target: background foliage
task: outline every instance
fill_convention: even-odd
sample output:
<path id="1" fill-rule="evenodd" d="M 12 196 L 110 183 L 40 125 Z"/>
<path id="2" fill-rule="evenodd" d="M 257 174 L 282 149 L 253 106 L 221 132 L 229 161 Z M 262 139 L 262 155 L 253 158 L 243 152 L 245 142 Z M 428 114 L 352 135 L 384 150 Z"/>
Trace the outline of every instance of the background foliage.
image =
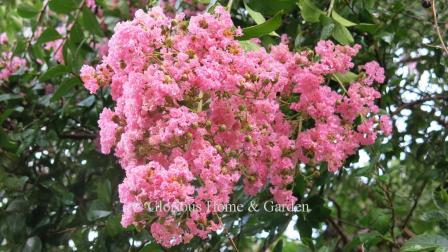
<path id="1" fill-rule="evenodd" d="M 332 39 L 342 44 L 359 43 L 364 47 L 357 58 L 359 64 L 376 58 L 386 70 L 387 79 L 382 91 L 381 108 L 394 117 L 394 132 L 391 138 L 378 140 L 374 146 L 353 156 L 337 174 L 329 174 L 324 167 L 308 167 L 295 179 L 295 194 L 304 203 L 309 203 L 312 210 L 310 214 L 288 215 L 263 212 L 230 214 L 224 217 L 226 228 L 242 251 L 264 250 L 283 251 L 448 251 L 448 162 L 447 125 L 448 105 L 446 58 L 439 39 L 447 39 L 448 5 L 445 1 L 434 1 L 364 0 L 247 0 L 235 0 L 229 5 L 235 24 L 245 28 L 245 39 L 259 37 L 265 46 L 279 42 L 278 34 L 287 33 L 291 39 L 291 47 L 301 50 L 313 47 L 319 39 Z M 131 6 L 147 8 L 154 4 L 141 1 L 97 1 L 98 8 L 91 10 L 80 0 L 0 0 L 0 31 L 8 34 L 10 44 L 1 46 L 1 51 L 11 51 L 27 60 L 27 69 L 23 68 L 8 79 L 0 82 L 0 249 L 6 251 L 38 251 L 42 250 L 155 251 L 160 250 L 146 231 L 138 233 L 132 228 L 124 229 L 119 225 L 121 206 L 118 201 L 117 188 L 124 173 L 112 157 L 101 155 L 97 150 L 96 136 L 98 115 L 101 108 L 112 105 L 109 94 L 91 95 L 82 86 L 78 75 L 81 64 L 98 62 L 97 45 L 109 37 L 117 21 L 129 19 Z M 187 246 L 173 248 L 169 251 L 218 250 L 232 250 L 225 234 L 214 234 L 209 241 L 195 240 Z M 64 62 L 55 60 L 54 53 L 58 48 L 46 50 L 44 44 L 60 39 Z M 226 1 L 202 1 L 211 9 L 216 4 L 228 5 Z M 434 9 L 438 12 L 437 22 L 441 32 L 439 38 L 434 25 Z M 233 200 L 243 203 L 249 201 L 242 194 L 236 193 Z M 255 198 L 261 203 L 267 199 L 267 194 L 262 193 Z M 61 35 L 55 27 L 65 27 L 67 32 Z M 254 44 L 242 42 L 250 49 Z"/>

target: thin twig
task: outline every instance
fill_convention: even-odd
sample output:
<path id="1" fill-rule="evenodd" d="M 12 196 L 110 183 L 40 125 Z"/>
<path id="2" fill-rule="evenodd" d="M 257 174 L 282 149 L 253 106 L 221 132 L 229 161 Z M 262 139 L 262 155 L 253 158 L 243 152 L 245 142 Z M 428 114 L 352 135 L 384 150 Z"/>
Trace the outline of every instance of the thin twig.
<path id="1" fill-rule="evenodd" d="M 64 139 L 85 140 L 90 139 L 95 139 L 96 137 L 96 135 L 95 134 L 91 134 L 83 132 L 75 132 L 73 133 L 61 133 L 63 134 L 59 135 L 59 138 Z"/>
<path id="2" fill-rule="evenodd" d="M 409 212 L 406 217 L 401 227 L 402 230 L 404 230 L 409 222 L 417 206 L 421 196 L 427 184 L 428 180 L 425 180 L 422 185 L 418 192 L 417 193 L 410 211 Z"/>
<path id="3" fill-rule="evenodd" d="M 231 9 L 233 4 L 233 0 L 229 0 L 228 4 L 227 4 L 226 8 L 229 12 Z"/>
<path id="4" fill-rule="evenodd" d="M 79 6 L 76 12 L 72 23 L 71 26 L 66 29 L 66 33 L 62 39 L 63 39 L 62 43 L 60 44 L 54 52 L 55 53 L 62 49 L 66 42 L 72 29 L 77 21 L 81 12 L 82 8 L 84 7 L 85 1 L 86 0 L 83 0 Z"/>
<path id="5" fill-rule="evenodd" d="M 432 11 L 434 19 L 434 25 L 438 36 L 441 43 L 443 49 L 448 56 L 448 49 L 445 43 L 438 24 L 438 17 L 436 8 L 436 4 L 435 0 L 432 0 Z"/>
<path id="6" fill-rule="evenodd" d="M 223 222 L 222 221 L 221 217 L 216 213 L 213 214 L 218 218 L 218 219 L 223 228 L 225 234 L 232 246 L 235 250 L 237 252 L 239 252 L 239 250 L 234 241 L 225 227 Z"/>
<path id="7" fill-rule="evenodd" d="M 32 34 L 28 42 L 26 47 L 25 52 L 28 51 L 28 50 L 31 45 L 34 38 L 36 34 L 36 30 L 40 27 L 39 26 L 43 19 L 44 13 L 48 5 L 48 1 L 46 1 L 41 11 L 39 12 L 37 20 L 38 20 L 38 24 Z"/>
<path id="8" fill-rule="evenodd" d="M 332 0 L 330 2 L 330 4 L 327 12 L 327 16 L 331 16 L 334 6 L 334 2 L 336 1 Z"/>
<path id="9" fill-rule="evenodd" d="M 344 232 L 341 227 L 337 224 L 335 220 L 334 220 L 330 217 L 328 217 L 328 220 L 333 227 L 334 227 L 337 232 L 341 237 L 343 244 L 347 244 L 349 240 L 347 235 Z"/>
<path id="10" fill-rule="evenodd" d="M 391 193 L 389 189 L 388 185 L 387 185 L 380 183 L 379 182 L 379 186 L 380 188 L 383 192 L 387 200 L 389 205 L 388 206 L 391 212 L 391 221 L 390 234 L 393 241 L 393 245 L 396 247 L 398 247 L 395 235 L 395 231 L 394 230 L 396 226 L 396 215 L 394 203 Z"/>

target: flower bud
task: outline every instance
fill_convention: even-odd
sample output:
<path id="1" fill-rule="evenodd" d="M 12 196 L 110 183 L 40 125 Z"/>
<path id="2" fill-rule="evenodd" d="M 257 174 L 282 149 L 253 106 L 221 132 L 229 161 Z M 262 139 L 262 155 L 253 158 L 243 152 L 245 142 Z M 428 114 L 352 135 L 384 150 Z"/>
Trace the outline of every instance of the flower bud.
<path id="1" fill-rule="evenodd" d="M 222 148 L 220 145 L 215 145 L 214 147 L 218 152 L 222 152 L 223 149 Z"/>
<path id="2" fill-rule="evenodd" d="M 205 127 L 208 129 L 210 129 L 211 128 L 212 122 L 209 120 L 208 119 L 205 123 Z"/>
<path id="3" fill-rule="evenodd" d="M 222 132 L 226 130 L 226 125 L 222 124 L 220 125 L 219 126 L 219 131 Z"/>
<path id="4" fill-rule="evenodd" d="M 232 151 L 229 151 L 228 155 L 231 157 L 237 157 L 237 152 L 234 150 L 230 150 Z"/>
<path id="5" fill-rule="evenodd" d="M 245 111 L 246 110 L 246 106 L 242 104 L 238 106 L 238 109 L 241 111 Z"/>
<path id="6" fill-rule="evenodd" d="M 248 136 L 245 136 L 245 141 L 247 142 L 251 142 L 252 141 L 252 137 L 250 135 L 246 135 Z"/>
<path id="7" fill-rule="evenodd" d="M 165 45 L 169 48 L 171 48 L 173 45 L 173 41 L 169 38 L 168 37 L 165 41 Z"/>

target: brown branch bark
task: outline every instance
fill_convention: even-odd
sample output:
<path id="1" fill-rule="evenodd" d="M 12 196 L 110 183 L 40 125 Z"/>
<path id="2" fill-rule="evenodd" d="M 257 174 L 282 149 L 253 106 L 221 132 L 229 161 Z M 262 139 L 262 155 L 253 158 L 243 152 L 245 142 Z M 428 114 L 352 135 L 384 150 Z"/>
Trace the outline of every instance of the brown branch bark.
<path id="1" fill-rule="evenodd" d="M 401 229 L 404 230 L 408 224 L 417 206 L 421 196 L 426 186 L 428 181 L 426 180 L 425 180 L 422 185 L 418 192 L 417 193 L 415 198 L 414 199 L 413 204 L 404 221 L 402 225 L 401 224 Z"/>
<path id="2" fill-rule="evenodd" d="M 333 218 L 329 217 L 328 218 L 329 223 L 335 228 L 335 229 L 340 236 L 344 245 L 348 243 L 349 239 L 347 235 L 346 235 L 342 229 Z"/>
<path id="3" fill-rule="evenodd" d="M 448 95 L 441 94 L 443 95 L 437 95 L 423 98 L 418 100 L 400 105 L 395 111 L 391 113 L 392 116 L 395 115 L 399 114 L 402 110 L 409 108 L 411 108 L 424 103 L 425 102 L 433 100 L 448 100 Z"/>
<path id="4" fill-rule="evenodd" d="M 440 28 L 438 22 L 438 16 L 436 7 L 436 3 L 435 0 L 432 0 L 432 10 L 434 19 L 434 23 L 435 29 L 441 44 L 441 46 L 445 53 L 448 55 L 448 49 L 445 43 L 444 39 L 440 30 Z"/>
<path id="5" fill-rule="evenodd" d="M 94 134 L 87 133 L 83 132 L 70 132 L 66 133 L 63 133 L 58 136 L 62 139 L 69 139 L 80 140 L 95 139 L 97 136 Z"/>

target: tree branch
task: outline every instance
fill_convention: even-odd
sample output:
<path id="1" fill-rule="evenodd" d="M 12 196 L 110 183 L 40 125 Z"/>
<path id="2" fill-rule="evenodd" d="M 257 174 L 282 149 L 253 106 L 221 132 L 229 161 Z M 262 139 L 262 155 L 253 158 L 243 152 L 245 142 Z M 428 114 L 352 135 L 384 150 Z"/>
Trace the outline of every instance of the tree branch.
<path id="1" fill-rule="evenodd" d="M 440 29 L 438 22 L 438 18 L 436 6 L 435 0 L 432 0 L 432 11 L 434 19 L 434 24 L 436 31 L 437 34 L 441 43 L 442 47 L 442 48 L 448 56 L 448 49 L 445 43 L 442 35 Z"/>
<path id="2" fill-rule="evenodd" d="M 344 245 L 348 243 L 349 240 L 347 235 L 346 235 L 342 229 L 336 222 L 332 217 L 328 217 L 328 220 L 329 222 L 335 229 L 340 236 Z"/>
<path id="3" fill-rule="evenodd" d="M 395 111 L 391 113 L 392 116 L 395 115 L 399 114 L 402 110 L 416 106 L 428 101 L 435 100 L 443 100 L 448 99 L 448 95 L 445 95 L 441 94 L 443 95 L 438 95 L 427 97 L 411 102 L 400 105 Z"/>
<path id="4" fill-rule="evenodd" d="M 70 132 L 66 133 L 63 133 L 58 136 L 62 139 L 68 139 L 81 140 L 92 139 L 92 140 L 96 138 L 97 136 L 94 134 L 87 133 L 83 132 Z"/>
<path id="5" fill-rule="evenodd" d="M 408 224 L 417 206 L 421 196 L 426 186 L 428 181 L 426 180 L 425 180 L 422 185 L 420 189 L 417 193 L 412 206 L 403 223 L 401 227 L 402 230 L 404 230 Z"/>

